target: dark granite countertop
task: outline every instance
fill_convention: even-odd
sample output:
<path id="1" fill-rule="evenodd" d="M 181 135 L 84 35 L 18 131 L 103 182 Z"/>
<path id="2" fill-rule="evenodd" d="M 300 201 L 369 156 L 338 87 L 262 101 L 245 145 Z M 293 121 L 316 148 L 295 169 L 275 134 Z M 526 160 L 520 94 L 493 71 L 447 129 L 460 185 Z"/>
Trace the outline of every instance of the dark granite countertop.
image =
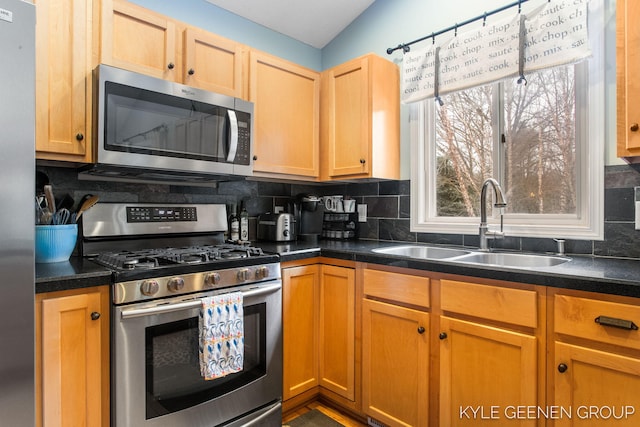
<path id="1" fill-rule="evenodd" d="M 317 256 L 452 274 L 572 289 L 627 296 L 640 297 L 640 261 L 620 259 L 570 255 L 571 261 L 557 266 L 530 269 L 464 264 L 455 261 L 414 259 L 402 256 L 373 253 L 372 249 L 379 247 L 407 245 L 407 242 L 347 241 L 321 241 L 317 243 L 296 242 L 292 243 L 259 243 L 265 252 L 279 254 L 282 262 L 304 259 Z M 36 292 L 43 292 L 92 286 L 109 283 L 110 272 L 88 260 L 72 258 L 68 263 L 44 264 L 36 264 Z"/>
<path id="2" fill-rule="evenodd" d="M 36 293 L 48 292 L 89 287 L 109 284 L 111 279 L 111 271 L 87 259 L 73 256 L 68 261 L 55 263 L 35 263 L 35 287 Z"/>
<path id="3" fill-rule="evenodd" d="M 529 269 L 470 264 L 464 264 L 456 261 L 414 259 L 402 256 L 375 253 L 370 250 L 375 248 L 407 245 L 412 243 L 402 242 L 384 242 L 360 240 L 358 241 L 320 241 L 317 245 L 300 243 L 289 245 L 280 251 L 276 247 L 262 247 L 265 251 L 269 249 L 280 253 L 282 262 L 297 259 L 306 252 L 310 256 L 319 256 L 377 264 L 475 277 L 587 291 L 627 296 L 640 297 L 640 261 L 636 260 L 569 255 L 572 261 L 551 267 L 529 268 Z M 476 248 L 464 248 L 472 250 Z M 315 248 L 316 252 L 310 251 Z"/>

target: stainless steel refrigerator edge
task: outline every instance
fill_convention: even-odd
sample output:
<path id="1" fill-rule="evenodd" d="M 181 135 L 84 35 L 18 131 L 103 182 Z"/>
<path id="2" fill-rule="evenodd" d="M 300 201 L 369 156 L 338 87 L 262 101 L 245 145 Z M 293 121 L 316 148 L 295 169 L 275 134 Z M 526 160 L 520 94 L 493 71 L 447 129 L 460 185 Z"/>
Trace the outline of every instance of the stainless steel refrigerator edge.
<path id="1" fill-rule="evenodd" d="M 4 205 L 0 212 L 0 274 L 2 278 L 2 297 L 0 301 L 0 401 L 0 425 L 21 427 L 35 425 L 34 410 L 34 286 L 35 143 L 35 5 L 19 0 L 0 0 L 0 52 L 3 62 L 0 72 L 0 174 L 4 182 L 0 189 L 0 199 Z"/>

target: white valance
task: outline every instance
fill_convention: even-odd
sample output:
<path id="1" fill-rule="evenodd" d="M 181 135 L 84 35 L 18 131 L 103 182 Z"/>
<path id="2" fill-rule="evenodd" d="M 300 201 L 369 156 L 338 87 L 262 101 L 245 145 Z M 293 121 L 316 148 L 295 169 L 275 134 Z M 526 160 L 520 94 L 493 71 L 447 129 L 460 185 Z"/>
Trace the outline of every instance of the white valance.
<path id="1" fill-rule="evenodd" d="M 588 38 L 588 0 L 553 0 L 544 4 L 527 14 L 519 14 L 493 22 L 486 22 L 482 28 L 462 32 L 440 44 L 433 44 L 422 49 L 408 52 L 403 56 L 401 100 L 405 103 L 410 103 L 447 93 L 493 82 L 512 77 L 526 77 L 526 73 L 579 61 L 591 55 Z"/>

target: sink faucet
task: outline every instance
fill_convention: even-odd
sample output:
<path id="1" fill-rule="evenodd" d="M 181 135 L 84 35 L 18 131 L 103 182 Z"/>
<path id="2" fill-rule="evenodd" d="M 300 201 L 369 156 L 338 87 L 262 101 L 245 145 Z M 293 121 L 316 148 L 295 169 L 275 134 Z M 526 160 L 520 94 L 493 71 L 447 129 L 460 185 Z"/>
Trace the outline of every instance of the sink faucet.
<path id="1" fill-rule="evenodd" d="M 503 228 L 503 218 L 501 213 L 500 231 L 489 231 L 487 223 L 486 202 L 486 194 L 488 186 L 492 186 L 494 191 L 494 207 L 506 207 L 506 202 L 502 190 L 498 182 L 492 178 L 488 178 L 483 183 L 481 191 L 481 216 L 479 230 L 479 249 L 482 251 L 489 251 L 488 238 L 499 239 L 504 237 Z"/>

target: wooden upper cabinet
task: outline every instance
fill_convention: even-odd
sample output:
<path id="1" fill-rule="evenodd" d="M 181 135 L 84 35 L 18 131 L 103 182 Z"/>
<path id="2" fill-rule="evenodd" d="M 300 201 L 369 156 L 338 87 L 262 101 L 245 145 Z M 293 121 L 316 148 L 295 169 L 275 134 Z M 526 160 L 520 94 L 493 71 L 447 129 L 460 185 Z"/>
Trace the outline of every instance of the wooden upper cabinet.
<path id="1" fill-rule="evenodd" d="M 188 28 L 184 32 L 184 53 L 183 80 L 185 84 L 206 90 L 231 96 L 242 98 L 245 92 L 244 85 L 244 71 L 246 67 L 246 49 L 240 44 L 204 31 Z"/>
<path id="2" fill-rule="evenodd" d="M 322 179 L 378 178 L 391 179 L 399 179 L 400 146 L 399 123 L 399 71 L 395 64 L 379 57 L 369 54 L 327 70 L 322 73 L 321 115 L 322 119 L 321 137 L 322 151 Z"/>
<path id="3" fill-rule="evenodd" d="M 617 23 L 617 153 L 619 157 L 634 157 L 640 155 L 640 101 L 640 81 L 637 77 L 640 72 L 640 26 L 636 25 L 640 17 L 640 3 L 634 0 L 617 0 Z M 627 159 L 632 162 L 638 162 L 638 159 Z"/>
<path id="4" fill-rule="evenodd" d="M 187 25 L 160 14 L 122 0 L 104 0 L 103 5 L 103 25 L 101 55 L 101 62 L 109 65 L 222 94 L 241 98 L 245 98 L 247 50 L 242 44 Z"/>
<path id="5" fill-rule="evenodd" d="M 164 16 L 127 2 L 116 0 L 103 0 L 101 63 L 164 79 L 178 81 L 180 77 L 177 51 L 178 46 L 175 22 Z"/>
<path id="6" fill-rule="evenodd" d="M 41 159 L 64 160 L 79 162 L 86 162 L 91 160 L 91 76 L 92 64 L 91 60 L 92 44 L 92 2 L 85 0 L 36 0 L 37 25 L 36 31 L 36 157 Z"/>
<path id="7" fill-rule="evenodd" d="M 320 73 L 258 51 L 250 51 L 250 67 L 249 100 L 255 103 L 254 117 L 255 143 L 254 151 L 255 155 L 254 172 L 306 180 L 316 180 L 319 174 Z"/>

